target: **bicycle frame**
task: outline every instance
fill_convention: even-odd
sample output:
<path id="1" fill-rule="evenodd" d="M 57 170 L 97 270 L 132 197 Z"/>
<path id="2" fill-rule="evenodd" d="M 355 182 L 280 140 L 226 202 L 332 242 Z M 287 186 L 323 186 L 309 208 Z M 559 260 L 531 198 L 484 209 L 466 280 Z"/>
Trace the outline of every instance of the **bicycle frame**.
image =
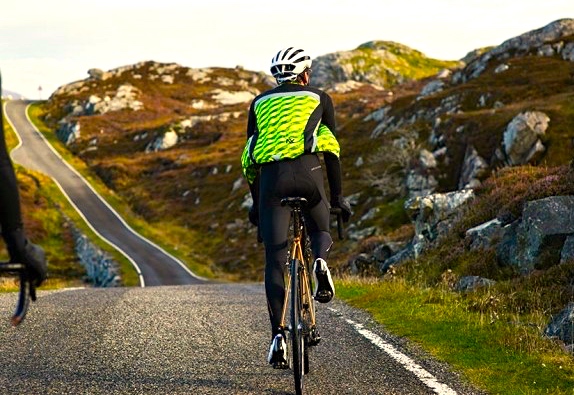
<path id="1" fill-rule="evenodd" d="M 297 274 L 299 278 L 298 284 L 300 284 L 298 295 L 302 305 L 308 309 L 310 316 L 310 323 L 311 327 L 315 326 L 315 309 L 310 307 L 313 306 L 312 291 L 310 288 L 309 273 L 310 268 L 309 263 L 305 257 L 302 244 L 302 240 L 304 236 L 302 212 L 300 207 L 294 207 L 292 211 L 293 237 L 288 263 L 289 266 L 295 264 L 295 261 L 299 262 L 298 267 Z M 288 301 L 292 285 L 291 276 L 291 270 L 288 270 L 287 280 L 285 292 L 285 296 L 280 324 L 281 328 L 286 328 L 285 322 L 287 313 Z"/>

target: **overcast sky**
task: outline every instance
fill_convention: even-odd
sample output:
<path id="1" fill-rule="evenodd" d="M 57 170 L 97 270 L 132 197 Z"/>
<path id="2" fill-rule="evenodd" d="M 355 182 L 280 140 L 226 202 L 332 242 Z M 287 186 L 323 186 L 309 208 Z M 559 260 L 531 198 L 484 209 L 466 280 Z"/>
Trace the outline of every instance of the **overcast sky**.
<path id="1" fill-rule="evenodd" d="M 280 49 L 287 46 L 302 47 L 315 56 L 337 51 L 351 50 L 368 41 L 377 40 L 397 41 L 436 59 L 460 59 L 473 49 L 500 44 L 505 40 L 563 18 L 574 18 L 574 0 L 373 0 L 289 0 L 277 1 L 247 0 L 154 0 L 2 0 L 0 4 L 0 66 L 4 88 L 34 99 L 45 99 L 59 86 L 86 78 L 88 69 L 95 68 L 106 70 L 143 61 L 174 62 L 187 67 L 234 67 L 239 64 L 250 70 L 267 71 L 272 56 Z"/>

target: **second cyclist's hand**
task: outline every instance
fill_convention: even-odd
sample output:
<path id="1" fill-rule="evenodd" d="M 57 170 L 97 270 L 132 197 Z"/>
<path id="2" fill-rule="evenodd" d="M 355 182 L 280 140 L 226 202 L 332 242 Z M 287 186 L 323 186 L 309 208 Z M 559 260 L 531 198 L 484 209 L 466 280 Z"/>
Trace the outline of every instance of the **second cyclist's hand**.
<path id="1" fill-rule="evenodd" d="M 340 195 L 331 199 L 331 205 L 332 207 L 336 207 L 341 209 L 342 218 L 344 222 L 348 222 L 352 214 L 352 210 L 350 204 L 347 199 L 346 199 L 342 196 Z"/>
<path id="2" fill-rule="evenodd" d="M 9 253 L 11 262 L 16 262 L 25 264 L 28 270 L 29 275 L 33 279 L 35 286 L 40 286 L 47 276 L 47 265 L 46 256 L 43 248 L 29 241 L 26 237 L 22 228 L 17 228 L 17 229 L 1 233 L 4 239 Z"/>

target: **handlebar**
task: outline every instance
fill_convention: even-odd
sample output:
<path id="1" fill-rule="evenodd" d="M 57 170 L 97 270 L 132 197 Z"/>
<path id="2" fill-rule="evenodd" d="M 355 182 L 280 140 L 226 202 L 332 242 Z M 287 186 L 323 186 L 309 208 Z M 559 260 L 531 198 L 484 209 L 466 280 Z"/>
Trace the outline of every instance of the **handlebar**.
<path id="1" fill-rule="evenodd" d="M 337 219 L 337 231 L 339 239 L 340 240 L 344 240 L 345 238 L 342 215 L 342 209 L 337 207 L 333 207 L 329 210 L 332 215 L 336 215 Z"/>
<path id="2" fill-rule="evenodd" d="M 16 308 L 11 320 L 11 324 L 15 326 L 19 325 L 25 318 L 28 308 L 30 300 L 35 301 L 36 299 L 36 291 L 34 283 L 29 278 L 26 266 L 22 263 L 4 262 L 0 262 L 0 272 L 16 273 L 19 277 L 19 294 Z"/>

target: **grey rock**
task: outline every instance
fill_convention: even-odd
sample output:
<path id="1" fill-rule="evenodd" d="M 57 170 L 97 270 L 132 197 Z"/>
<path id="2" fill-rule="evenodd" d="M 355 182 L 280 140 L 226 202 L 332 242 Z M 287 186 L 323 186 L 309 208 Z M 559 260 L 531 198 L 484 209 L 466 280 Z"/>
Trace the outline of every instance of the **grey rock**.
<path id="1" fill-rule="evenodd" d="M 574 342 L 574 302 L 570 302 L 566 307 L 555 316 L 552 319 L 544 331 L 544 335 L 551 338 L 556 338 L 562 341 L 567 345 L 572 345 Z"/>
<path id="2" fill-rule="evenodd" d="M 464 189 L 473 188 L 480 185 L 480 179 L 487 175 L 489 170 L 489 166 L 485 159 L 481 157 L 473 146 L 469 145 L 466 150 L 458 186 L 459 189 Z"/>
<path id="3" fill-rule="evenodd" d="M 560 263 L 562 264 L 568 262 L 574 261 L 574 235 L 571 235 L 566 237 L 565 241 L 560 254 Z"/>
<path id="4" fill-rule="evenodd" d="M 548 126 L 550 119 L 545 113 L 537 111 L 519 113 L 507 126 L 503 136 L 503 148 L 507 158 L 508 164 L 512 166 L 525 164 L 534 158 L 535 154 L 545 150 L 539 138 L 544 135 Z"/>
<path id="5" fill-rule="evenodd" d="M 565 60 L 569 61 L 574 62 L 574 42 L 569 42 L 571 43 L 566 44 L 562 51 L 562 58 Z"/>
<path id="6" fill-rule="evenodd" d="M 521 219 L 505 227 L 501 242 L 497 248 L 497 256 L 501 264 L 515 266 L 523 273 L 529 273 L 538 268 L 545 268 L 559 263 L 561 259 L 561 252 L 565 244 L 566 239 L 574 233 L 574 196 L 554 196 L 526 203 Z"/>
<path id="7" fill-rule="evenodd" d="M 464 276 L 459 279 L 455 285 L 455 290 L 459 292 L 465 292 L 472 291 L 480 287 L 485 287 L 494 285 L 496 282 L 493 280 L 488 279 L 478 276 Z"/>
<path id="8" fill-rule="evenodd" d="M 467 230 L 466 233 L 466 240 L 471 250 L 491 247 L 497 241 L 502 237 L 503 231 L 502 224 L 500 220 L 496 218 L 487 222 Z"/>

